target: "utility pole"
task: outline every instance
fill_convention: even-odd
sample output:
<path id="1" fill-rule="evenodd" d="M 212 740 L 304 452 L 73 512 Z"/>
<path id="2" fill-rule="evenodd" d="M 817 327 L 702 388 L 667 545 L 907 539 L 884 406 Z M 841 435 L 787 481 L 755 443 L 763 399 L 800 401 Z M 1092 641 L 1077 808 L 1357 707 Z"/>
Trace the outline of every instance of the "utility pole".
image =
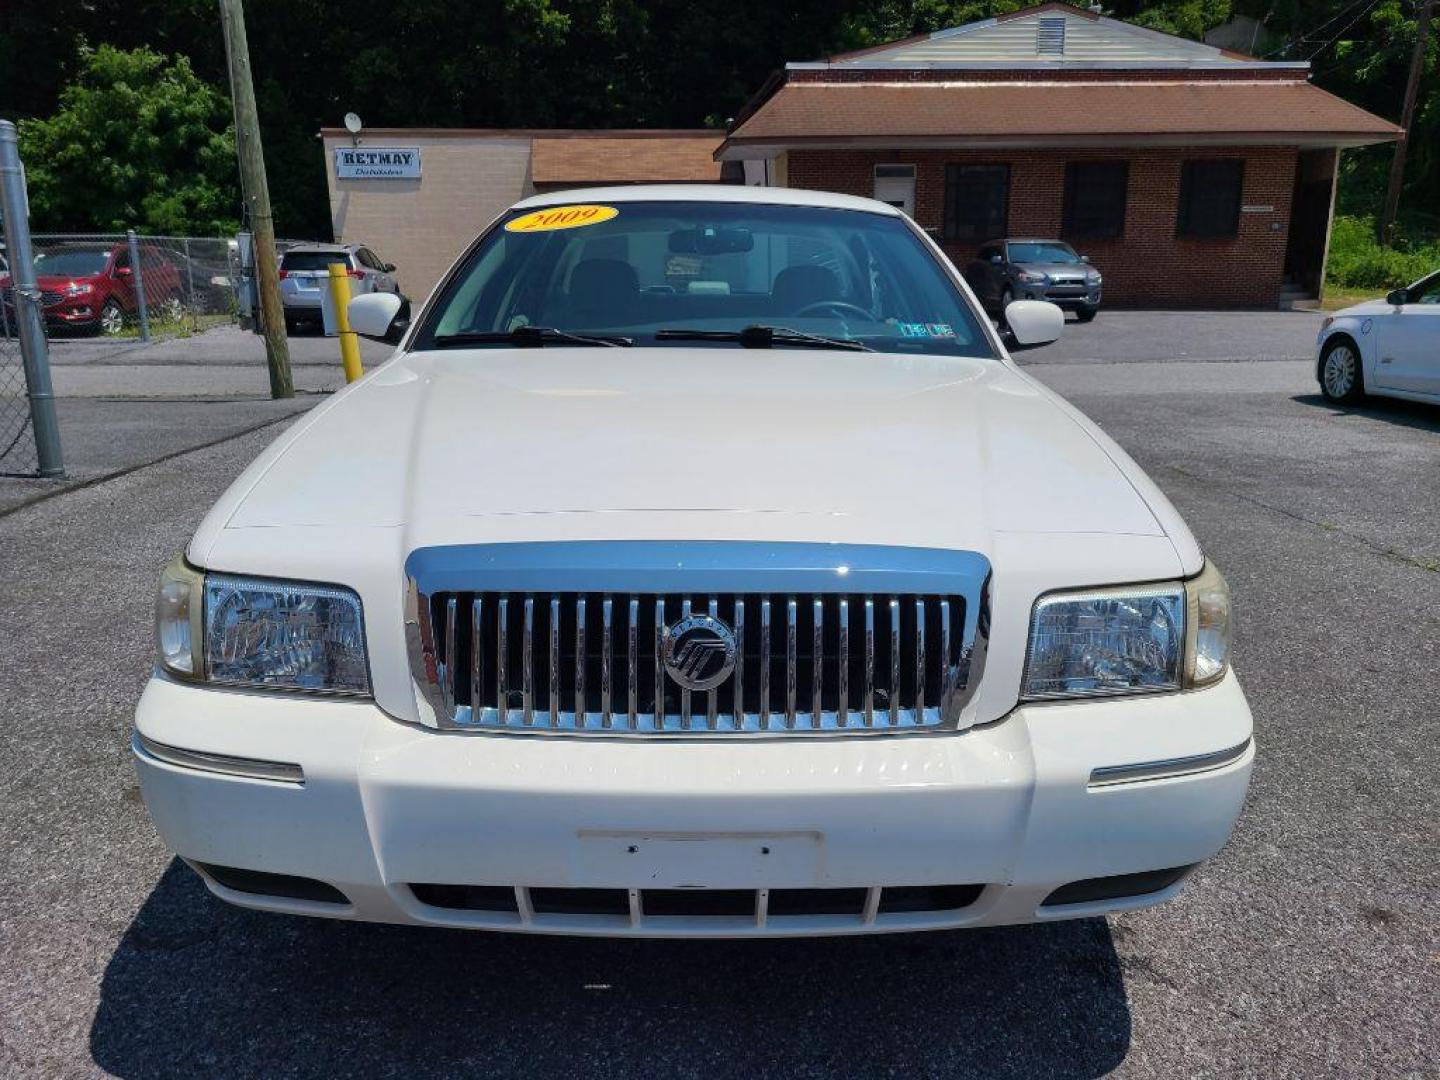
<path id="1" fill-rule="evenodd" d="M 1419 85 L 1426 59 L 1430 22 L 1435 0 L 1419 0 L 1417 35 L 1407 82 L 1401 120 L 1402 134 L 1395 147 L 1386 194 L 1378 229 L 1380 245 L 1387 247 L 1391 246 L 1394 220 L 1397 214 L 1402 189 L 1408 144 L 1417 101 Z"/>
<path id="2" fill-rule="evenodd" d="M 273 221 L 264 164 L 245 26 L 241 0 L 219 0 L 228 56 L 231 91 L 236 120 L 236 140 L 243 192 L 251 227 L 255 267 L 257 271 L 260 313 L 263 324 L 272 398 L 288 398 L 294 395 L 284 316 L 280 296 Z"/>

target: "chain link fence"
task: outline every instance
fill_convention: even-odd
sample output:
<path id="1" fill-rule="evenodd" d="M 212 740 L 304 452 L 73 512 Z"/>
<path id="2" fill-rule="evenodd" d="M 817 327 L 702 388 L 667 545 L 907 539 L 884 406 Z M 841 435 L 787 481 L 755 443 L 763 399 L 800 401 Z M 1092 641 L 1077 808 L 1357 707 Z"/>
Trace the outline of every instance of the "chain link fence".
<path id="1" fill-rule="evenodd" d="M 4 256 L 0 252 L 0 475 L 34 476 L 39 464 L 31 417 L 23 359 L 15 319 L 15 304 Z"/>

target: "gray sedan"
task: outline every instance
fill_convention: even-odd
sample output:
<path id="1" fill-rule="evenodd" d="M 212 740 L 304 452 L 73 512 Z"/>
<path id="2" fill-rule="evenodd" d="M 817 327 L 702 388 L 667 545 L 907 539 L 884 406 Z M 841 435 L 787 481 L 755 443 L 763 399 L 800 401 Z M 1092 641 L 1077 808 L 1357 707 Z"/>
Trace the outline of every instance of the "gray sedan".
<path id="1" fill-rule="evenodd" d="M 1102 275 L 1067 244 L 1057 240 L 1031 239 L 1001 239 L 988 242 L 980 248 L 977 257 L 965 269 L 964 276 L 986 310 L 1001 317 L 1010 302 L 1022 299 L 1045 300 L 1075 312 L 1080 321 L 1087 322 L 1094 318 L 1100 307 Z"/>

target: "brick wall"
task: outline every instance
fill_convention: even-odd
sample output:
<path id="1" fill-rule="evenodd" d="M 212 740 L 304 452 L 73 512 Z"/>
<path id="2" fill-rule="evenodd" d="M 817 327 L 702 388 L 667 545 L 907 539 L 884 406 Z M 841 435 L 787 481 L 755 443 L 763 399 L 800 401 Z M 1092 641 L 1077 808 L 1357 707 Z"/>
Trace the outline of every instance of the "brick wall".
<path id="1" fill-rule="evenodd" d="M 916 218 L 920 226 L 938 231 L 942 223 L 945 165 L 952 163 L 1004 163 L 1010 166 L 1009 235 L 1053 237 L 1061 235 L 1065 166 L 1067 161 L 1124 159 L 1130 163 L 1124 236 L 1110 240 L 1076 240 L 1073 245 L 1103 272 L 1106 305 L 1144 307 L 1275 307 L 1281 290 L 1297 156 L 1295 147 L 978 150 L 791 150 L 788 154 L 788 186 L 871 196 L 875 163 L 916 164 Z M 1241 212 L 1238 235 L 1231 239 L 1198 239 L 1175 236 L 1182 161 L 1197 158 L 1242 158 L 1245 162 L 1243 205 L 1273 207 L 1267 212 Z M 940 241 L 960 268 L 975 254 L 975 245 Z"/>

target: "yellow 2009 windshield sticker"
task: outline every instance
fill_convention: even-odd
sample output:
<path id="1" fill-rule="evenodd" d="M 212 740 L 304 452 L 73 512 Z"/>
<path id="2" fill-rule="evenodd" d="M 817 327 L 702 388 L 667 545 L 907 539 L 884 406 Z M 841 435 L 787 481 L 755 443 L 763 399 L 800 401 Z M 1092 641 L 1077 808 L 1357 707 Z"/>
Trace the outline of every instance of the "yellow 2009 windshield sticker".
<path id="1" fill-rule="evenodd" d="M 617 207 L 591 204 L 580 204 L 541 209 L 510 220 L 505 225 L 506 231 L 524 233 L 569 229 L 593 225 L 610 220 L 620 213 Z"/>

